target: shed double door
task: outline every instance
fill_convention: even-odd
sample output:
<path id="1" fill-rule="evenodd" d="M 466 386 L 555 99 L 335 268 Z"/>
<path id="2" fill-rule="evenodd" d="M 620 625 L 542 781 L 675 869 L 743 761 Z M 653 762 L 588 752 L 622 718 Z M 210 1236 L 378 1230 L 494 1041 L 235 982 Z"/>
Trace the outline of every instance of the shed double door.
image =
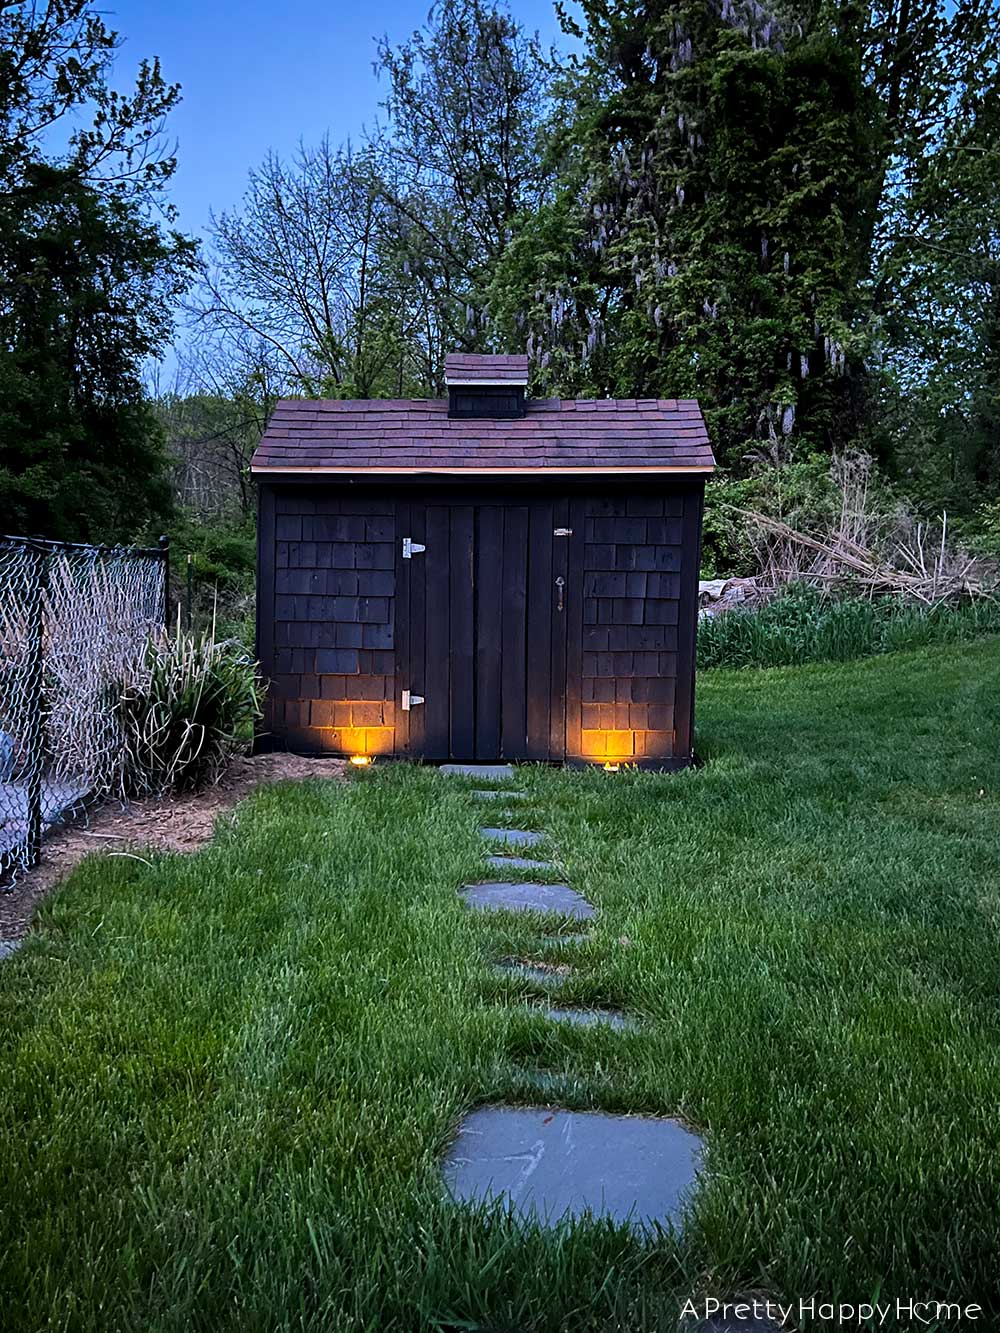
<path id="1" fill-rule="evenodd" d="M 505 502 L 495 498 L 436 498 L 400 504 L 396 517 L 399 534 L 397 628 L 397 751 L 417 757 L 468 762 L 564 759 L 566 751 L 566 662 L 568 607 L 568 500 L 538 499 Z"/>

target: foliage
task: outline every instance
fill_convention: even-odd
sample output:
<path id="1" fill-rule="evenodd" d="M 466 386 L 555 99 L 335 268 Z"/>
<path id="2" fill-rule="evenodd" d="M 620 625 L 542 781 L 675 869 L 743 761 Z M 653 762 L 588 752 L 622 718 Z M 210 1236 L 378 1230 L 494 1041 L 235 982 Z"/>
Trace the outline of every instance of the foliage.
<path id="1" fill-rule="evenodd" d="M 614 0 L 586 0 L 583 8 L 586 54 L 563 81 L 564 126 L 557 147 L 561 197 L 535 221 L 527 220 L 497 278 L 511 336 L 528 313 L 522 335 L 539 358 L 539 382 L 546 388 L 623 396 L 697 397 L 704 403 L 718 457 L 728 466 L 743 467 L 751 454 L 784 455 L 793 436 L 803 448 L 831 448 L 854 434 L 866 339 L 856 325 L 858 228 L 864 223 L 863 196 L 872 165 L 868 132 L 869 98 L 848 48 L 820 27 L 788 21 L 755 5 L 686 3 L 637 9 Z"/>
<path id="2" fill-rule="evenodd" d="M 872 314 L 886 371 L 883 396 L 868 427 L 873 444 L 911 495 L 933 507 L 967 514 L 978 504 L 985 486 L 994 494 L 1000 482 L 1000 359 L 1000 236 L 995 225 L 1000 206 L 1000 7 L 992 0 L 961 0 L 947 5 L 935 0 L 889 4 L 882 28 L 873 28 L 869 76 L 882 87 L 882 170 L 872 183 L 880 191 L 869 261 Z"/>
<path id="3" fill-rule="evenodd" d="M 24 948 L 0 966 L 0 1177 L 7 1182 L 0 1224 L 8 1333 L 34 1333 L 47 1325 L 185 1333 L 276 1330 L 520 1329 L 537 1333 L 675 1330 L 681 1301 L 708 1288 L 721 1296 L 757 1291 L 795 1303 L 804 1292 L 983 1302 L 982 1326 L 997 1325 L 996 1222 L 1000 1199 L 995 1109 L 1000 1096 L 996 801 L 1000 644 L 983 644 L 761 674 L 708 672 L 699 687 L 699 748 L 709 762 L 682 775 L 522 770 L 523 816 L 549 836 L 564 876 L 600 909 L 585 940 L 567 943 L 536 919 L 464 913 L 454 887 L 483 873 L 480 812 L 461 785 L 411 765 L 377 765 L 359 781 L 283 784 L 258 791 L 196 856 L 90 857 L 48 902 Z M 602 1223 L 552 1230 L 453 1207 L 441 1186 L 438 1163 L 463 1113 L 479 1103 L 536 1101 L 539 1090 L 561 1106 L 674 1116 L 706 1134 L 712 1161 L 686 1227 L 647 1246 Z M 504 955 L 573 965 L 564 986 L 571 1003 L 619 1005 L 643 1017 L 633 1034 L 545 1021 L 546 989 L 491 968 Z"/>
<path id="4" fill-rule="evenodd" d="M 987 557 L 1000 561 L 1000 499 L 994 499 L 981 505 L 966 523 L 962 524 L 960 529 L 962 538 L 971 549 Z"/>
<path id="5" fill-rule="evenodd" d="M 213 633 L 194 635 L 183 632 L 178 621 L 177 630 L 150 641 L 141 681 L 125 688 L 121 702 L 121 723 L 123 732 L 122 787 L 125 795 L 157 795 L 165 792 L 195 789 L 218 780 L 230 759 L 250 742 L 260 700 L 256 664 L 239 645 L 215 638 Z"/>
<path id="6" fill-rule="evenodd" d="M 143 362 L 162 348 L 170 333 L 175 302 L 187 279 L 193 251 L 190 243 L 160 223 L 161 194 L 175 164 L 158 146 L 163 119 L 177 100 L 178 90 L 163 81 L 157 62 L 143 62 L 131 97 L 112 90 L 107 82 L 118 41 L 88 0 L 55 0 L 43 7 L 17 3 L 0 6 L 0 497 L 9 527 L 56 537 L 115 540 L 148 534 L 160 524 L 171 502 L 162 439 L 140 384 Z M 63 120 L 73 123 L 64 153 L 46 156 L 47 138 Z"/>
<path id="7" fill-rule="evenodd" d="M 250 386 L 229 385 L 224 393 L 183 393 L 172 391 L 160 395 L 153 403 L 174 468 L 175 501 L 183 511 L 209 523 L 246 521 L 253 513 L 256 499 L 250 473 L 250 459 L 275 401 L 272 396 L 254 393 Z"/>
<path id="8" fill-rule="evenodd" d="M 758 465 L 743 479 L 724 472 L 712 478 L 706 486 L 701 569 L 703 579 L 730 576 L 752 577 L 759 573 L 758 550 L 742 512 L 751 511 L 790 521 L 810 532 L 826 526 L 836 510 L 837 494 L 831 475 L 829 457 L 814 456 L 777 467 Z"/>
<path id="9" fill-rule="evenodd" d="M 489 344 L 494 324 L 488 304 L 492 278 L 519 216 L 532 216 L 551 190 L 551 177 L 544 156 L 543 134 L 549 110 L 550 67 L 537 41 L 515 20 L 506 5 L 488 0 L 435 0 L 426 24 L 397 49 L 381 41 L 377 70 L 387 78 L 384 188 L 400 256 L 426 298 L 441 351 L 472 350 Z M 440 386 L 440 358 L 434 368 L 434 382 Z"/>
<path id="10" fill-rule="evenodd" d="M 253 630 L 245 624 L 252 611 L 256 568 L 256 526 L 253 518 L 229 523 L 200 521 L 197 516 L 186 512 L 171 533 L 171 604 L 177 614 L 188 620 L 189 569 L 191 597 L 189 628 L 204 629 L 216 624 L 222 638 L 237 638 L 249 648 L 253 645 Z"/>
<path id="11" fill-rule="evenodd" d="M 834 597 L 804 585 L 793 585 L 757 610 L 734 610 L 699 620 L 698 667 L 761 668 L 798 665 L 815 662 L 842 661 L 939 644 L 960 643 L 1000 633 L 1000 602 L 994 599 L 979 599 L 954 605 L 916 606 L 894 598 Z"/>

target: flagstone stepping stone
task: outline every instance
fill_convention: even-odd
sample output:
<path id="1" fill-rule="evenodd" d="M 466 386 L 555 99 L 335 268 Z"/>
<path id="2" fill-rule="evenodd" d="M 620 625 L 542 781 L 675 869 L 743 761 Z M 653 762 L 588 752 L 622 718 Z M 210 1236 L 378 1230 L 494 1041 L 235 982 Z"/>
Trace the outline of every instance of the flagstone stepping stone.
<path id="1" fill-rule="evenodd" d="M 439 773 L 478 778 L 484 780 L 502 780 L 514 776 L 514 769 L 510 764 L 488 765 L 463 764 L 444 764 L 439 767 Z"/>
<path id="2" fill-rule="evenodd" d="M 486 839 L 516 846 L 534 846 L 544 841 L 544 835 L 540 833 L 526 830 L 486 827 L 482 827 L 479 832 Z"/>
<path id="3" fill-rule="evenodd" d="M 494 881 L 461 886 L 460 894 L 469 907 L 482 911 L 534 911 L 559 915 L 576 919 L 587 919 L 596 915 L 594 908 L 585 898 L 566 884 L 545 884 L 528 882 Z"/>
<path id="4" fill-rule="evenodd" d="M 488 865 L 492 868 L 500 869 L 550 870 L 555 869 L 554 863 L 547 861 L 538 861 L 516 856 L 498 855 L 489 855 L 486 859 Z"/>
<path id="5" fill-rule="evenodd" d="M 0 939 L 0 962 L 10 956 L 21 946 L 21 940 L 14 940 Z"/>
<path id="6" fill-rule="evenodd" d="M 599 1010 L 563 1007 L 540 1008 L 536 1006 L 537 1011 L 543 1014 L 546 1018 L 556 1022 L 564 1022 L 581 1027 L 608 1026 L 618 1031 L 634 1031 L 639 1026 L 634 1019 L 618 1010 Z"/>
<path id="7" fill-rule="evenodd" d="M 456 1202 L 501 1202 L 516 1216 L 552 1226 L 565 1219 L 585 1216 L 606 1217 L 642 1232 L 653 1224 L 680 1224 L 683 1206 L 696 1182 L 701 1154 L 701 1140 L 677 1122 L 666 1118 L 571 1111 L 558 1108 L 483 1106 L 466 1116 L 443 1166 L 444 1181 Z"/>
<path id="8" fill-rule="evenodd" d="M 514 958 L 504 958 L 494 964 L 494 969 L 502 974 L 543 984 L 562 984 L 574 970 L 567 964 L 558 964 L 539 961 L 530 961 Z"/>
<path id="9" fill-rule="evenodd" d="M 475 798 L 486 800 L 508 799 L 515 800 L 522 800 L 527 799 L 527 792 L 519 790 L 493 789 L 474 789 L 471 793 Z"/>
<path id="10" fill-rule="evenodd" d="M 717 1304 L 721 1304 L 726 1312 L 711 1313 L 696 1322 L 689 1317 L 681 1324 L 681 1333 L 781 1333 L 781 1326 L 766 1316 L 767 1302 L 759 1298 L 733 1298 L 708 1302 L 703 1298 L 692 1298 L 691 1304 L 701 1310 L 710 1309 L 715 1311 Z M 775 1309 L 775 1302 L 770 1307 Z"/>

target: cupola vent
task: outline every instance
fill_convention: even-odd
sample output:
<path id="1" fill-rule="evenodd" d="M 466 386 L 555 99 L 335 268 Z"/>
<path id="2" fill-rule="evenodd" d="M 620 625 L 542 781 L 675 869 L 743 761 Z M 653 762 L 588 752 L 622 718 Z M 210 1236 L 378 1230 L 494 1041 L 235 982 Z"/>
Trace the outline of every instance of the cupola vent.
<path id="1" fill-rule="evenodd" d="M 478 354 L 452 353 L 445 357 L 445 380 L 449 396 L 449 417 L 460 419 L 490 418 L 495 419 L 524 417 L 526 410 L 526 390 L 528 379 L 528 357 L 523 355 Z"/>

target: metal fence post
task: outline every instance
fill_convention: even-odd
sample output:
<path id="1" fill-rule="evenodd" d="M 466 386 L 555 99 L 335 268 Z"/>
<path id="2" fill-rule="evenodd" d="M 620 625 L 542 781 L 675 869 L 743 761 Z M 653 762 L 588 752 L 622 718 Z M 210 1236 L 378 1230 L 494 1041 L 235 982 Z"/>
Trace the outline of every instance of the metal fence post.
<path id="1" fill-rule="evenodd" d="M 27 592 L 26 605 L 28 635 L 25 685 L 26 699 L 28 771 L 26 789 L 27 810 L 26 849 L 26 866 L 31 868 L 40 861 L 42 829 L 42 781 L 44 761 L 44 725 L 43 704 L 44 682 L 44 592 L 47 579 L 48 553 L 33 546 L 34 568 Z"/>
<path id="2" fill-rule="evenodd" d="M 170 544 L 168 535 L 164 534 L 159 537 L 158 545 L 162 555 L 163 601 L 163 620 L 165 628 L 169 628 L 170 617 L 169 594 L 170 557 L 169 552 Z"/>

